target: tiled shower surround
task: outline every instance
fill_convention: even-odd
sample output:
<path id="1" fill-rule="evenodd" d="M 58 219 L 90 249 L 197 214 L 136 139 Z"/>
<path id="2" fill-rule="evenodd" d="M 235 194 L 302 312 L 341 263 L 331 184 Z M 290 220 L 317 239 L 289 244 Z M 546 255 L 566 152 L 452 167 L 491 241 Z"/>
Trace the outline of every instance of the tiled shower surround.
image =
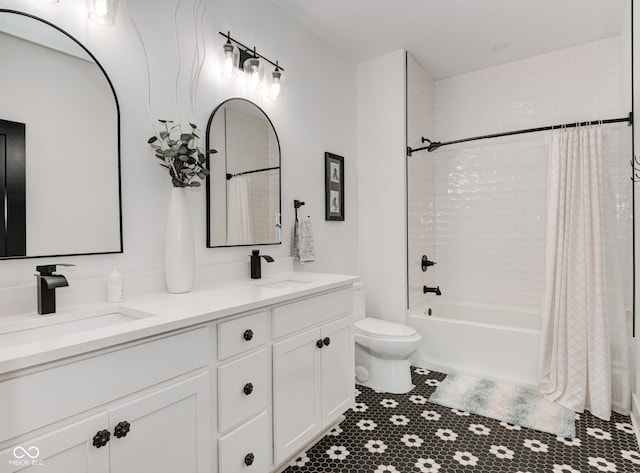
<path id="1" fill-rule="evenodd" d="M 546 176 L 549 131 L 452 145 L 431 153 L 421 151 L 408 158 L 408 210 L 410 306 L 423 301 L 422 284 L 439 285 L 444 295 L 494 304 L 539 305 L 544 271 Z M 622 63 L 621 44 L 627 38 L 613 37 L 433 82 L 423 73 L 410 69 L 418 67 L 409 60 L 409 109 L 408 122 L 409 146 L 416 146 L 421 134 L 437 142 L 505 131 L 579 121 L 624 117 L 630 110 L 620 91 L 628 86 Z M 631 185 L 629 168 L 631 131 L 625 124 L 605 125 L 605 163 L 611 177 L 620 240 L 623 281 L 631 281 Z M 434 92 L 433 109 L 423 111 L 427 117 L 433 117 L 433 133 L 415 119 L 411 104 L 413 94 L 426 103 L 422 96 L 432 88 Z M 438 265 L 422 273 L 417 262 L 422 252 L 437 261 Z M 628 302 L 631 295 L 631 285 L 627 282 L 625 289 Z"/>

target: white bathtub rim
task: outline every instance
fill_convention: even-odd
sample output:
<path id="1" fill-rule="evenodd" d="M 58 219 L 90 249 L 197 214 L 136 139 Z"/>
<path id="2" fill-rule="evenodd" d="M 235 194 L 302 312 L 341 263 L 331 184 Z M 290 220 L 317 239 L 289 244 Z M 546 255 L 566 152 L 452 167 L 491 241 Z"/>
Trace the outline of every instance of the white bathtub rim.
<path id="1" fill-rule="evenodd" d="M 460 320 L 437 316 L 432 316 L 421 314 L 409 314 L 408 319 L 408 325 L 415 328 L 415 327 L 411 322 L 412 318 L 425 319 L 432 322 L 440 322 L 444 323 L 477 327 L 488 328 L 494 330 L 513 332 L 527 334 L 534 334 L 539 335 L 542 331 L 539 329 L 528 329 L 498 324 L 492 324 L 472 321 L 464 320 Z"/>
<path id="2" fill-rule="evenodd" d="M 421 314 L 430 307 L 436 307 L 439 305 L 452 304 L 459 304 L 463 306 L 486 309 L 492 309 L 496 308 L 502 310 L 508 310 L 525 313 L 539 315 L 541 310 L 539 306 L 528 304 L 524 304 L 520 305 L 482 302 L 472 299 L 447 297 L 445 296 L 435 296 L 425 300 L 424 300 L 414 305 L 407 310 L 409 314 L 419 313 Z"/>

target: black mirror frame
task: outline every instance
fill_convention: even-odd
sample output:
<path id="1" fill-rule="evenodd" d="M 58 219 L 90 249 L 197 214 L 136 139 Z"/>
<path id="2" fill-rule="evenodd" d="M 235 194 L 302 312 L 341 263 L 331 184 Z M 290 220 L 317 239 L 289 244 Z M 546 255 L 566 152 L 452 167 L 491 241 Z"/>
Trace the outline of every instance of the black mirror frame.
<path id="1" fill-rule="evenodd" d="M 120 107 L 116 92 L 112 82 L 106 72 L 104 68 L 94 55 L 80 42 L 68 32 L 48 21 L 33 15 L 19 11 L 10 9 L 0 8 L 0 13 L 7 13 L 20 15 L 40 22 L 58 31 L 76 43 L 94 62 L 103 74 L 113 94 L 116 109 L 117 129 L 117 145 L 118 185 L 118 194 L 119 200 L 118 204 L 119 212 L 119 231 L 120 237 L 119 246 L 119 250 L 103 252 L 75 253 L 65 254 L 22 256 L 15 256 L 1 257 L 0 260 L 44 258 L 49 258 L 61 256 L 74 256 L 87 255 L 110 254 L 118 254 L 124 252 L 123 245 L 123 230 L 122 207 L 121 156 Z"/>
<path id="2" fill-rule="evenodd" d="M 271 119 L 262 108 L 250 100 L 239 97 L 233 97 L 223 101 L 214 109 L 209 118 L 206 129 L 206 149 L 209 150 L 212 146 L 210 136 L 213 119 L 217 111 L 228 102 L 234 100 L 238 100 L 246 102 L 256 107 L 263 114 L 270 124 L 276 138 L 278 148 L 279 160 L 278 172 L 279 184 L 279 203 L 281 219 L 280 225 L 282 229 L 282 175 L 281 171 L 282 161 L 282 155 L 279 137 Z M 234 247 L 278 245 L 282 244 L 282 238 L 280 242 L 265 243 L 254 243 L 231 245 L 212 245 L 211 238 L 211 175 L 209 174 L 206 178 L 206 248 L 225 248 Z M 206 154 L 206 159 L 207 169 L 211 170 L 211 160 L 215 155 Z"/>

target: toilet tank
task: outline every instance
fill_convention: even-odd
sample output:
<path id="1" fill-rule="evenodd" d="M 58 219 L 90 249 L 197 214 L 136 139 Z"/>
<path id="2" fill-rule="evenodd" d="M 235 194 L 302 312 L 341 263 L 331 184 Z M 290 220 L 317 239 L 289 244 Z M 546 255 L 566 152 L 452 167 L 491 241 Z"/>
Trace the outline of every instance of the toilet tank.
<path id="1" fill-rule="evenodd" d="M 361 280 L 353 284 L 353 295 L 354 299 L 353 310 L 353 315 L 354 321 L 360 320 L 364 318 L 366 313 L 365 306 L 365 299 L 364 284 Z"/>

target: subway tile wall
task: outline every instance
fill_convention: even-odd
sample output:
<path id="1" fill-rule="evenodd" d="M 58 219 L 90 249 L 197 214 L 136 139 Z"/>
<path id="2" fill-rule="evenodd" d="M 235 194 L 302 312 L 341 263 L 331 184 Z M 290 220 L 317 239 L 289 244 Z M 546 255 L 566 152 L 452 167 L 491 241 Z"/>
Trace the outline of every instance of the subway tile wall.
<path id="1" fill-rule="evenodd" d="M 548 132 L 479 141 L 446 147 L 433 153 L 419 152 L 409 160 L 409 249 L 410 305 L 419 304 L 424 297 L 417 292 L 425 280 L 438 285 L 446 296 L 499 304 L 540 305 L 544 270 L 546 162 L 548 151 Z M 625 78 L 620 78 L 620 39 L 616 37 L 560 50 L 435 82 L 434 135 L 427 138 L 443 141 L 511 130 L 570 122 L 626 116 L 629 106 L 619 92 Z M 616 200 L 617 223 L 622 235 L 623 278 L 628 281 L 630 270 L 630 189 L 628 160 L 630 155 L 630 132 L 626 125 L 606 125 L 605 149 Z M 433 282 L 415 270 L 422 247 L 432 252 L 433 241 L 435 245 L 434 258 L 438 263 Z M 416 80 L 416 86 L 409 86 L 409 111 L 420 83 Z M 413 115 L 409 113 L 409 137 L 412 139 Z M 435 231 L 425 222 L 433 222 L 433 205 L 435 205 Z M 420 209 L 419 203 L 423 200 L 429 203 Z M 427 87 L 421 93 L 430 93 Z"/>
<path id="2" fill-rule="evenodd" d="M 424 253 L 432 260 L 436 260 L 435 209 L 436 203 L 435 180 L 435 162 L 426 152 L 422 151 L 408 158 L 407 175 L 408 275 L 408 294 L 410 307 L 425 301 L 422 289 L 423 285 L 434 286 L 437 282 L 437 266 L 433 266 L 426 272 L 421 271 L 421 258 Z M 421 141 L 421 136 L 434 136 L 434 111 L 435 83 L 409 53 L 407 59 L 407 145 L 415 149 L 424 145 Z"/>

